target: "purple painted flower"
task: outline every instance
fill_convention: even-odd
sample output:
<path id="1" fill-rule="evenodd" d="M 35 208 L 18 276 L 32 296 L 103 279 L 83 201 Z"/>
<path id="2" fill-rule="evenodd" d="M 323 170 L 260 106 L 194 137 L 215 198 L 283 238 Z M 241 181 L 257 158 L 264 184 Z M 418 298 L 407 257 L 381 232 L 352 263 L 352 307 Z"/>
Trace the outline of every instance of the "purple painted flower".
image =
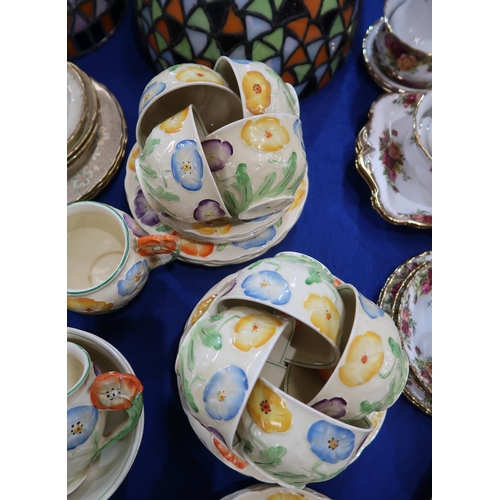
<path id="1" fill-rule="evenodd" d="M 221 207 L 219 203 L 213 200 L 207 199 L 200 201 L 197 207 L 194 212 L 194 216 L 195 220 L 200 221 L 208 221 L 216 219 L 222 217 L 227 214 Z"/>
<path id="2" fill-rule="evenodd" d="M 139 237 L 146 236 L 147 234 L 132 217 L 125 213 L 123 213 L 123 217 L 127 225 L 132 231 L 135 236 Z"/>
<path id="3" fill-rule="evenodd" d="M 237 282 L 237 280 L 235 279 L 233 279 L 230 284 L 228 288 L 224 290 L 224 291 L 221 295 L 220 293 L 220 297 L 222 297 L 226 295 L 236 286 Z"/>
<path id="4" fill-rule="evenodd" d="M 216 172 L 221 170 L 225 167 L 226 163 L 233 153 L 233 147 L 229 142 L 216 139 L 212 139 L 203 142 L 202 145 L 207 161 L 212 172 Z"/>
<path id="5" fill-rule="evenodd" d="M 135 213 L 142 223 L 149 226 L 153 226 L 159 223 L 159 219 L 157 214 L 152 208 L 149 204 L 144 195 L 142 190 L 139 190 L 134 200 Z"/>
<path id="6" fill-rule="evenodd" d="M 331 399 L 324 399 L 314 404 L 312 407 L 318 411 L 327 415 L 333 418 L 339 418 L 343 417 L 346 413 L 347 402 L 343 398 L 339 397 L 335 397 Z"/>

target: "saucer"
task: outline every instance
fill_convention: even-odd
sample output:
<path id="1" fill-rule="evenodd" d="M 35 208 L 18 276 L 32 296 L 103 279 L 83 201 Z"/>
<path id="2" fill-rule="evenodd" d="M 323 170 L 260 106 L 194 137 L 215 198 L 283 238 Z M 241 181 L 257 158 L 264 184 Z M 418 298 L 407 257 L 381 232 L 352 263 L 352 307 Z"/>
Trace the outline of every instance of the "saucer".
<path id="1" fill-rule="evenodd" d="M 297 221 L 302 211 L 307 198 L 308 184 L 307 174 L 296 192 L 294 201 L 282 214 L 274 224 L 242 241 L 232 241 L 230 232 L 226 233 L 226 238 L 221 241 L 202 241 L 181 236 L 181 242 L 179 259 L 185 262 L 213 267 L 245 262 L 261 255 L 282 241 Z M 127 161 L 125 181 L 125 190 L 130 212 L 142 230 L 149 234 L 170 234 L 175 233 L 174 228 L 167 225 L 160 221 L 157 215 L 147 204 L 146 199 L 142 200 L 143 195 L 135 171 L 135 159 L 132 154 L 133 149 Z M 258 221 L 246 223 L 255 225 Z M 235 226 L 240 231 L 239 223 Z M 138 206 L 142 211 L 138 213 Z"/>
<path id="2" fill-rule="evenodd" d="M 120 440 L 105 448 L 97 459 L 92 463 L 88 474 L 80 486 L 67 496 L 67 500 L 106 500 L 117 490 L 129 471 L 136 457 L 142 440 L 144 425 L 144 408 L 135 428 L 128 434 Z M 93 334 L 73 328 L 67 327 L 67 340 L 75 343 L 84 348 L 103 373 L 109 371 L 117 371 L 134 374 L 132 367 L 123 355 L 113 346 L 103 339 Z M 107 419 L 106 427 L 112 429 L 127 417 L 121 412 L 110 412 Z"/>
<path id="3" fill-rule="evenodd" d="M 362 52 L 367 69 L 370 75 L 374 80 L 384 91 L 397 93 L 414 92 L 424 92 L 432 87 L 432 83 L 429 87 L 419 87 L 409 81 L 401 79 L 396 79 L 390 70 L 383 71 L 376 53 L 374 42 L 379 32 L 383 25 L 383 17 L 370 26 L 367 30 L 362 43 Z"/>
<path id="4" fill-rule="evenodd" d="M 428 251 L 417 255 L 409 259 L 399 266 L 387 279 L 379 295 L 377 303 L 385 312 L 393 317 L 396 322 L 397 311 L 399 307 L 399 293 L 404 282 L 412 272 L 422 264 L 432 259 L 432 251 Z M 428 415 L 432 415 L 432 397 L 426 394 L 423 390 L 419 388 L 413 378 L 411 370 L 404 391 L 405 396 L 414 404 Z"/>
<path id="5" fill-rule="evenodd" d="M 418 179 L 414 168 L 405 158 L 403 146 L 406 135 L 412 131 L 412 114 L 421 93 L 389 94 L 382 95 L 372 104 L 369 114 L 369 120 L 359 133 L 355 144 L 356 156 L 356 168 L 371 189 L 371 203 L 375 210 L 388 222 L 399 225 L 406 225 L 421 228 L 432 228 L 432 191 L 424 186 Z"/>
<path id="6" fill-rule="evenodd" d="M 111 92 L 103 85 L 91 79 L 97 93 L 100 106 L 100 115 L 98 119 L 98 129 L 95 137 L 89 148 L 86 158 L 76 172 L 70 169 L 67 184 L 67 203 L 92 199 L 105 187 L 116 173 L 125 155 L 127 140 L 127 127 L 121 106 Z"/>
<path id="7" fill-rule="evenodd" d="M 84 84 L 79 74 L 74 67 L 68 61 L 67 66 L 67 143 L 72 144 L 82 130 L 85 122 L 86 98 Z"/>
<path id="8" fill-rule="evenodd" d="M 221 500 L 261 500 L 274 499 L 307 500 L 331 500 L 330 498 L 307 487 L 300 490 L 300 492 L 295 489 L 285 488 L 280 486 L 254 485 L 223 497 Z"/>

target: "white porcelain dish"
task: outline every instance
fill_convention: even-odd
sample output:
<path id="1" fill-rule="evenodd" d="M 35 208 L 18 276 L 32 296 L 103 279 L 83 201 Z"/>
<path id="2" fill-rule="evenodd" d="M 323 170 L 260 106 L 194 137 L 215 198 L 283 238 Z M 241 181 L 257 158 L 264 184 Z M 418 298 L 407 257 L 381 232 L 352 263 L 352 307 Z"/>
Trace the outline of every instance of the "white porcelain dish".
<path id="1" fill-rule="evenodd" d="M 132 466 L 138 452 L 142 439 L 144 427 L 144 409 L 135 428 L 122 439 L 106 448 L 91 466 L 88 476 L 77 489 L 67 496 L 67 500 L 105 500 L 111 497 L 123 481 Z M 134 374 L 132 367 L 125 357 L 112 345 L 96 335 L 75 328 L 67 327 L 67 340 L 83 347 L 102 372 L 115 371 Z M 125 417 L 122 412 L 113 412 L 108 416 L 106 428 L 113 428 Z"/>
<path id="2" fill-rule="evenodd" d="M 299 491 L 279 486 L 255 485 L 231 494 L 224 497 L 222 500 L 330 500 L 330 498 L 306 487 Z"/>
<path id="3" fill-rule="evenodd" d="M 86 101 L 85 90 L 82 80 L 76 70 L 68 62 L 67 67 L 67 137 L 68 141 L 79 132 L 80 128 L 83 126 Z"/>
<path id="4" fill-rule="evenodd" d="M 394 224 L 425 228 L 432 228 L 432 191 L 424 186 L 419 180 L 412 165 L 406 161 L 403 144 L 408 133 L 412 133 L 412 118 L 413 110 L 422 94 L 418 93 L 394 94 L 382 94 L 371 106 L 368 123 L 361 129 L 356 142 L 356 168 L 371 189 L 371 203 L 375 210 L 387 221 Z"/>

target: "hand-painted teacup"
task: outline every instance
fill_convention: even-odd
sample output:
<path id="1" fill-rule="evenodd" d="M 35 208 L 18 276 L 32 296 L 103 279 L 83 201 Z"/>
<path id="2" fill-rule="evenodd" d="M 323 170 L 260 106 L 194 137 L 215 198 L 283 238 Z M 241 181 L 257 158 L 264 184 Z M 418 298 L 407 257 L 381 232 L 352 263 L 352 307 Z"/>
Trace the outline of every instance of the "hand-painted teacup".
<path id="1" fill-rule="evenodd" d="M 196 107 L 205 125 L 209 131 L 215 130 L 242 117 L 241 102 L 239 96 L 230 87 L 224 77 L 215 71 L 203 65 L 192 63 L 186 63 L 173 66 L 161 72 L 149 81 L 140 99 L 138 120 L 136 127 L 136 139 L 140 148 L 144 147 L 145 141 L 155 126 L 186 108 L 191 104 Z"/>
<path id="2" fill-rule="evenodd" d="M 145 284 L 151 268 L 175 259 L 179 253 L 180 238 L 173 235 L 146 235 L 134 220 L 127 214 L 108 205 L 92 201 L 73 202 L 67 206 L 67 308 L 75 312 L 93 314 L 109 312 L 125 306 L 140 292 Z"/>
<path id="3" fill-rule="evenodd" d="M 127 435 L 136 425 L 141 415 L 143 406 L 142 397 L 143 386 L 134 374 L 126 374 L 114 371 L 101 374 L 98 367 L 93 364 L 87 351 L 75 343 L 67 342 L 67 488 L 68 494 L 75 490 L 86 478 L 90 466 L 104 448 Z M 127 419 L 105 435 L 107 410 L 126 410 L 128 415 Z"/>

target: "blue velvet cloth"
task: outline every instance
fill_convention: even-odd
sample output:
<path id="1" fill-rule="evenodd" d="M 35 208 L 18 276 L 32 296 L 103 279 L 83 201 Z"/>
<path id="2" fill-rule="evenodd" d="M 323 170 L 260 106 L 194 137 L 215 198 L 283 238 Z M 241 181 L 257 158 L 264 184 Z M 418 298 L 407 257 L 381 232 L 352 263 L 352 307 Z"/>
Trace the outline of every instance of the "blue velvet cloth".
<path id="1" fill-rule="evenodd" d="M 386 280 L 398 265 L 416 254 L 431 249 L 433 231 L 393 225 L 385 221 L 371 206 L 369 188 L 356 170 L 354 145 L 357 134 L 366 123 L 371 103 L 383 92 L 367 73 L 362 54 L 362 40 L 368 27 L 382 16 L 383 0 L 365 0 L 361 9 L 359 23 L 350 52 L 344 64 L 328 84 L 300 101 L 304 139 L 309 167 L 309 194 L 301 217 L 282 242 L 266 252 L 265 256 L 272 256 L 281 251 L 296 251 L 312 256 L 327 266 L 335 275 L 357 287 L 366 296 L 375 302 Z M 118 312 L 94 316 L 68 312 L 67 325 L 96 334 L 111 343 L 128 359 L 144 386 L 145 426 L 143 440 L 132 468 L 113 496 L 113 500 L 149 500 L 173 498 L 216 500 L 255 483 L 254 479 L 234 471 L 211 454 L 193 432 L 179 402 L 174 364 L 184 324 L 199 299 L 215 284 L 246 264 L 210 268 L 177 261 L 167 266 L 154 269 L 144 289 L 132 303 Z M 357 460 L 338 476 L 326 482 L 310 484 L 311 488 L 335 500 L 404 499 L 430 499 L 432 479 L 432 419 L 402 396 L 388 411 L 385 421 L 375 440 L 366 448 Z M 113 93 L 123 108 L 128 127 L 127 157 L 134 143 L 139 99 L 146 84 L 155 74 L 144 57 L 131 1 L 124 22 L 108 41 L 90 54 L 73 61 L 91 77 L 103 84 Z M 111 182 L 95 199 L 130 213 L 124 190 L 125 160 Z"/>

